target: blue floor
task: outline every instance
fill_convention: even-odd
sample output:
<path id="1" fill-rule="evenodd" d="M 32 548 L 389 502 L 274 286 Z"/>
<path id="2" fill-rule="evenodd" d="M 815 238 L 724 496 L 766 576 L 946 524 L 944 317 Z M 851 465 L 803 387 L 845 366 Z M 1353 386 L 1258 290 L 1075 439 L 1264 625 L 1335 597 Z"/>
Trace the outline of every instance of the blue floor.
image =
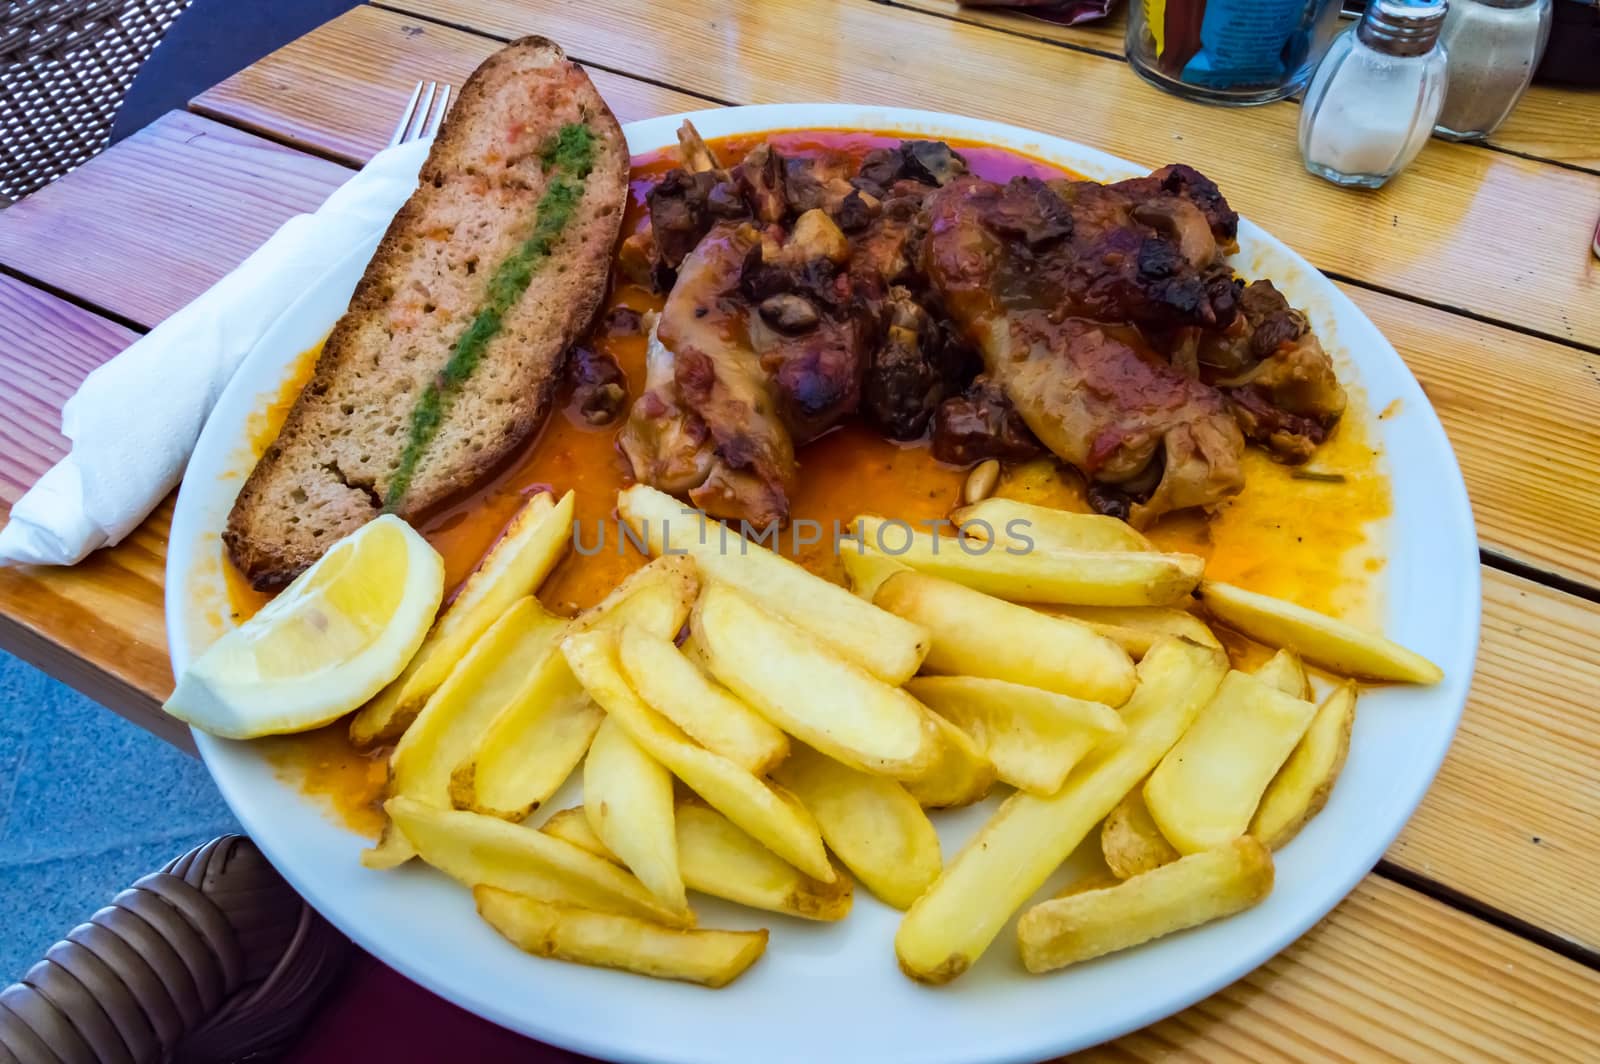
<path id="1" fill-rule="evenodd" d="M 15 980 L 53 944 L 131 882 L 193 846 L 237 826 L 201 763 L 11 656 L 0 652 L 0 914 L 0 986 Z"/>

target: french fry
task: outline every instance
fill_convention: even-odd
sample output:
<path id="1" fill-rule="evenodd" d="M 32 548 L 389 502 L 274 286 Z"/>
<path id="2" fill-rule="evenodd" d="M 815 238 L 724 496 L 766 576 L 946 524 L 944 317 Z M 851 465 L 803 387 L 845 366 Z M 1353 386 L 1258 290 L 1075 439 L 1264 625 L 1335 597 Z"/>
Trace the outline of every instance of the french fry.
<path id="1" fill-rule="evenodd" d="M 1298 653 L 1288 647 L 1277 651 L 1270 659 L 1255 670 L 1253 675 L 1264 683 L 1294 697 L 1309 700 L 1313 694 L 1309 678 Z"/>
<path id="2" fill-rule="evenodd" d="M 1221 648 L 1221 644 L 1203 620 L 1186 610 L 1173 607 L 1058 606 L 1041 607 L 1041 611 L 1083 624 L 1116 643 L 1127 653 L 1136 659 L 1142 658 L 1156 640 L 1164 636 L 1179 636 L 1204 645 Z"/>
<path id="3" fill-rule="evenodd" d="M 1306 660 L 1344 676 L 1361 679 L 1436 684 L 1443 679 L 1443 671 L 1428 659 L 1384 637 L 1289 602 L 1219 582 L 1204 581 L 1197 592 L 1205 609 L 1217 620 L 1268 646 L 1293 648 Z"/>
<path id="4" fill-rule="evenodd" d="M 715 681 L 711 680 L 669 640 L 639 628 L 625 627 L 619 635 L 619 656 L 626 677 L 644 701 L 705 747 L 723 755 L 756 775 L 765 775 L 789 754 L 788 736 Z"/>
<path id="5" fill-rule="evenodd" d="M 1317 708 L 1311 703 L 1287 694 L 1251 675 L 1232 670 L 1222 682 L 1215 696 L 1147 780 L 1143 792 L 1147 807 L 1158 828 L 1180 853 L 1189 854 L 1222 846 L 1245 832 L 1266 788 L 1304 734 Z"/>
<path id="6" fill-rule="evenodd" d="M 515 699 L 524 681 L 527 660 L 553 651 L 567 623 L 545 611 L 531 595 L 517 600 L 477 639 L 446 680 L 434 692 L 391 754 L 388 794 L 403 795 L 444 809 L 450 806 L 451 771 L 473 745 L 490 720 Z M 363 863 L 374 868 L 393 867 L 414 854 L 405 837 L 390 825 L 375 848 L 363 852 Z"/>
<path id="7" fill-rule="evenodd" d="M 553 647 L 529 666 L 523 689 L 487 726 L 472 749 L 453 771 L 449 785 L 452 806 L 513 821 L 523 820 L 558 791 L 584 756 L 605 715 L 572 676 L 558 647 Z"/>
<path id="8" fill-rule="evenodd" d="M 940 715 L 928 709 L 927 714 L 934 722 L 940 737 L 941 754 L 925 775 L 903 783 L 907 790 L 924 808 L 953 808 L 978 802 L 988 794 L 998 776 L 995 767 L 967 733 Z"/>
<path id="9" fill-rule="evenodd" d="M 985 757 L 993 763 L 1001 780 L 1028 792 L 1046 796 L 1058 790 L 1074 766 L 1102 742 L 1113 741 L 1126 730 L 1123 720 L 1116 711 L 1103 704 L 997 679 L 965 676 L 927 676 L 910 680 L 906 689 L 935 712 L 968 734 Z"/>
<path id="10" fill-rule="evenodd" d="M 992 542 L 999 546 L 1026 549 L 1059 549 L 1101 551 L 1154 551 L 1154 546 L 1147 538 L 1119 519 L 1104 515 L 1071 512 L 1000 497 L 991 497 L 975 504 L 961 508 L 951 514 L 951 519 L 963 535 Z"/>
<path id="11" fill-rule="evenodd" d="M 588 852 L 619 865 L 623 863 L 605 845 L 588 821 L 587 811 L 583 805 L 560 810 L 551 815 L 538 830 L 564 840 Z"/>
<path id="12" fill-rule="evenodd" d="M 1111 873 L 1118 879 L 1128 879 L 1175 861 L 1182 856 L 1161 833 L 1144 802 L 1141 783 L 1130 791 L 1107 816 L 1102 825 L 1101 838 L 1102 854 Z"/>
<path id="13" fill-rule="evenodd" d="M 693 914 L 666 906 L 627 870 L 567 842 L 525 826 L 464 811 L 438 809 L 404 796 L 387 799 L 384 809 L 426 863 L 469 886 L 483 884 L 545 900 L 638 917 L 675 927 L 693 926 Z"/>
<path id="14" fill-rule="evenodd" d="M 931 634 L 931 645 L 923 667 L 929 673 L 992 677 L 1117 707 L 1127 700 L 1135 685 L 1135 668 L 1127 653 L 1110 640 L 1083 625 L 1041 613 L 924 573 L 909 571 L 893 574 L 881 584 L 874 598 L 875 604 L 924 627 Z"/>
<path id="15" fill-rule="evenodd" d="M 879 899 L 901 910 L 909 907 L 938 875 L 942 864 L 939 837 L 918 802 L 896 781 L 852 769 L 805 746 L 796 746 L 774 777 L 798 797 L 816 818 L 827 844 L 851 872 Z"/>
<path id="16" fill-rule="evenodd" d="M 691 889 L 746 906 L 809 920 L 830 922 L 844 919 L 851 909 L 853 888 L 851 877 L 840 873 L 832 884 L 821 883 L 788 864 L 712 808 L 694 800 L 679 802 L 676 812 L 677 837 L 680 865 L 685 883 Z M 609 860 L 616 860 L 590 828 L 582 806 L 555 813 L 541 829 Z"/>
<path id="17" fill-rule="evenodd" d="M 1186 597 L 1200 581 L 1204 560 L 1193 555 L 1146 552 L 1073 551 L 1064 549 L 1011 553 L 1008 549 L 981 541 L 916 532 L 869 515 L 856 518 L 857 531 L 866 546 L 915 569 L 1011 601 L 1056 604 L 1119 606 L 1169 605 Z"/>
<path id="18" fill-rule="evenodd" d="M 597 731 L 585 761 L 583 782 L 586 813 L 592 828 L 610 850 L 661 900 L 675 910 L 687 910 L 684 881 L 680 873 L 674 816 L 673 779 L 667 769 L 639 748 L 615 720 L 608 718 Z"/>
<path id="19" fill-rule="evenodd" d="M 1251 822 L 1250 832 L 1272 850 L 1282 848 L 1325 805 L 1341 770 L 1349 748 L 1357 699 L 1356 686 L 1347 682 L 1330 694 L 1318 710 L 1304 736 L 1267 788 Z"/>
<path id="20" fill-rule="evenodd" d="M 1192 855 L 1105 888 L 1084 890 L 1043 902 L 1026 911 L 1018 921 L 1017 933 L 1023 964 L 1033 974 L 1049 971 L 1140 944 L 1165 935 L 1234 914 L 1254 905 L 1270 894 L 1274 876 L 1271 853 L 1254 838 L 1244 835 L 1217 849 Z"/>
<path id="21" fill-rule="evenodd" d="M 644 485 L 634 485 L 618 494 L 618 512 L 655 553 L 688 553 L 705 576 L 756 596 L 791 623 L 803 629 L 846 658 L 892 686 L 900 684 L 916 672 L 927 649 L 927 634 L 908 622 L 880 610 L 774 552 L 743 539 L 736 531 L 696 513 L 674 498 Z"/>
<path id="22" fill-rule="evenodd" d="M 707 802 L 786 861 L 821 882 L 832 883 L 836 878 L 814 819 L 787 796 L 723 756 L 698 746 L 673 724 L 648 706 L 627 684 L 617 660 L 614 634 L 603 628 L 567 638 L 562 649 L 573 672 L 594 699 L 625 728 L 632 739 Z"/>
<path id="23" fill-rule="evenodd" d="M 515 601 L 534 592 L 568 548 L 575 501 L 570 490 L 556 503 L 548 492 L 535 495 L 516 513 L 501 538 L 465 582 L 401 674 L 351 719 L 350 738 L 358 747 L 397 740 L 480 635 Z"/>
<path id="24" fill-rule="evenodd" d="M 695 607 L 691 622 L 711 673 L 767 720 L 833 758 L 865 772 L 908 779 L 927 773 L 940 753 L 939 736 L 916 701 L 899 688 L 888 685 L 794 625 L 765 610 L 729 586 L 712 581 Z"/>
<path id="25" fill-rule="evenodd" d="M 604 626 L 617 630 L 629 625 L 641 627 L 663 638 L 671 639 L 681 630 L 700 591 L 701 583 L 700 573 L 693 560 L 685 556 L 675 555 L 655 559 L 630 574 L 599 603 L 574 620 L 571 635 Z"/>
<path id="26" fill-rule="evenodd" d="M 481 917 L 520 949 L 537 956 L 720 988 L 739 976 L 764 953 L 768 931 L 675 930 L 632 917 L 556 904 L 489 886 L 478 886 L 472 891 Z"/>
<path id="27" fill-rule="evenodd" d="M 523 690 L 489 724 L 468 756 L 453 771 L 449 789 L 454 806 L 511 820 L 523 820 L 558 790 L 582 759 L 604 715 L 573 676 L 558 648 L 552 653 L 531 663 Z M 566 634 L 604 627 L 637 626 L 667 638 L 681 628 L 700 586 L 692 562 L 685 557 L 657 559 L 629 576 L 599 604 L 572 622 Z"/>
<path id="28" fill-rule="evenodd" d="M 879 587 L 891 576 L 899 572 L 910 572 L 910 568 L 882 554 L 856 549 L 841 549 L 840 556 L 852 592 L 867 602 L 872 602 Z"/>
<path id="29" fill-rule="evenodd" d="M 1061 790 L 1046 799 L 1022 792 L 1010 796 L 903 918 L 894 943 L 901 968 L 910 977 L 928 983 L 947 983 L 967 970 L 1020 907 L 1127 792 L 1159 762 L 1209 700 L 1228 669 L 1223 652 L 1174 638 L 1158 642 L 1139 665 L 1139 687 L 1120 713 L 1128 730 L 1121 740 L 1098 747 L 1076 767 Z"/>

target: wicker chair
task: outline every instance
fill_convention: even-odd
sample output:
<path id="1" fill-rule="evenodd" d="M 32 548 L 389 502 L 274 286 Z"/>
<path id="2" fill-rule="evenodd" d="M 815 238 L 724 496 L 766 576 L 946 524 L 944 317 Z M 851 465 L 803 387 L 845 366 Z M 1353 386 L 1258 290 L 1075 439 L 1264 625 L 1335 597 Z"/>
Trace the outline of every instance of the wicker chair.
<path id="1" fill-rule="evenodd" d="M 141 65 L 190 0 L 5 0 L 0 18 L 0 203 L 23 196 L 78 166 L 107 145 L 114 115 Z"/>

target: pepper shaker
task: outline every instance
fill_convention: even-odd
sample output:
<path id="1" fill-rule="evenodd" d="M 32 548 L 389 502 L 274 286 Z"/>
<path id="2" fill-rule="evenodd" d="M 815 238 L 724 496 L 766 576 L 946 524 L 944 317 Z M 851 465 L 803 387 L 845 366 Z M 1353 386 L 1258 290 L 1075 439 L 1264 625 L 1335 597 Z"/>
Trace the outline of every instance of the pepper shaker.
<path id="1" fill-rule="evenodd" d="M 1447 72 L 1448 89 L 1435 132 L 1445 139 L 1462 140 L 1484 138 L 1504 121 L 1527 88 L 1548 41 L 1552 19 L 1552 0 L 1451 0 L 1439 40 L 1448 53 Z"/>
<path id="2" fill-rule="evenodd" d="M 1445 0 L 1371 0 L 1358 25 L 1335 40 L 1315 73 L 1304 100 L 1299 125 L 1300 146 L 1307 171 L 1339 185 L 1377 189 L 1412 161 L 1430 136 L 1443 103 L 1446 81 L 1446 53 L 1438 43 L 1447 8 Z"/>

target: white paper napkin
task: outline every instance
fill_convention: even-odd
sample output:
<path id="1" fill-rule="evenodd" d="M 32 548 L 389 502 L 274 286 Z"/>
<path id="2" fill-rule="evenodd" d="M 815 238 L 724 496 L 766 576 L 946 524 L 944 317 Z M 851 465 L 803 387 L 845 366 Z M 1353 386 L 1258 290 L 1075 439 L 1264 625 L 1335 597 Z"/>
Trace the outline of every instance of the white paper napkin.
<path id="1" fill-rule="evenodd" d="M 383 151 L 313 212 L 291 218 L 264 245 L 210 289 L 90 375 L 62 409 L 62 430 L 72 443 L 69 455 L 47 472 L 13 507 L 8 524 L 0 532 L 0 565 L 33 564 L 71 565 L 98 547 L 119 543 L 179 482 L 202 427 L 233 373 L 288 307 L 354 248 L 375 241 L 414 189 L 430 143 L 416 142 Z"/>

